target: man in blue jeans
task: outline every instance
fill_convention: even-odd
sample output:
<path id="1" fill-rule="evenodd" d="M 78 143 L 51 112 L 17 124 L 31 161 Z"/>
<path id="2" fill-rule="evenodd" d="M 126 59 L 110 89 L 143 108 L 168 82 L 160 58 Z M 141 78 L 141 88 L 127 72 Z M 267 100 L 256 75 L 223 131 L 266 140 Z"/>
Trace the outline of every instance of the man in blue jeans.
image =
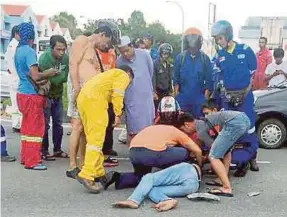
<path id="1" fill-rule="evenodd" d="M 173 126 L 163 125 L 154 125 L 145 128 L 136 135 L 131 142 L 129 154 L 131 162 L 134 168 L 134 172 L 126 173 L 110 172 L 106 174 L 103 185 L 107 188 L 111 184 L 115 183 L 116 190 L 117 189 L 136 187 L 144 175 L 150 173 L 154 167 L 163 169 L 189 160 L 191 158 L 195 157 L 199 165 L 201 165 L 202 152 L 198 145 L 191 140 L 186 134 Z"/>
<path id="2" fill-rule="evenodd" d="M 9 156 L 7 150 L 7 146 L 6 135 L 5 130 L 1 124 L 1 138 L 0 136 L 1 142 L 1 162 L 12 162 L 16 161 L 16 158 L 12 156 Z"/>
<path id="3" fill-rule="evenodd" d="M 248 117 L 244 113 L 236 111 L 224 111 L 220 112 L 217 112 L 207 116 L 205 120 L 196 120 L 188 115 L 184 115 L 179 118 L 178 125 L 181 130 L 188 134 L 193 134 L 191 133 L 197 132 L 198 139 L 203 142 L 210 147 L 209 160 L 212 168 L 222 183 L 222 187 L 216 189 L 212 189 L 209 193 L 222 196 L 233 197 L 231 186 L 230 182 L 228 178 L 228 174 L 231 161 L 231 150 L 236 141 L 240 138 L 247 133 L 250 126 L 250 122 Z M 219 126 L 221 130 L 219 134 L 215 140 L 210 136 L 209 131 L 215 126 Z"/>
<path id="4" fill-rule="evenodd" d="M 163 211 L 167 211 L 176 207 L 178 201 L 171 197 L 182 197 L 187 195 L 193 193 L 197 192 L 199 188 L 199 183 L 201 179 L 201 173 L 200 168 L 197 164 L 181 163 L 168 168 L 155 173 L 151 173 L 144 176 L 130 197 L 125 201 L 121 201 L 114 204 L 114 207 L 119 208 L 128 208 L 137 209 L 147 195 L 152 201 L 157 204 L 153 207 L 159 212 Z"/>
<path id="5" fill-rule="evenodd" d="M 47 104 L 44 112 L 45 114 L 45 121 L 46 127 L 45 134 L 43 139 L 42 152 L 42 156 L 43 160 L 52 161 L 56 159 L 53 157 L 66 158 L 69 156 L 61 149 L 63 130 L 62 124 L 63 120 L 63 108 L 62 99 L 63 89 L 63 85 L 67 80 L 69 69 L 69 59 L 66 53 L 67 44 L 63 36 L 55 35 L 50 38 L 50 47 L 40 56 L 39 63 L 39 67 L 40 71 L 44 71 L 51 68 L 54 68 L 58 70 L 58 74 L 55 76 L 50 78 L 51 86 L 47 98 Z M 49 123 L 50 121 L 50 117 L 52 117 L 53 133 L 54 155 L 49 155 L 49 141 L 48 132 L 50 127 Z"/>

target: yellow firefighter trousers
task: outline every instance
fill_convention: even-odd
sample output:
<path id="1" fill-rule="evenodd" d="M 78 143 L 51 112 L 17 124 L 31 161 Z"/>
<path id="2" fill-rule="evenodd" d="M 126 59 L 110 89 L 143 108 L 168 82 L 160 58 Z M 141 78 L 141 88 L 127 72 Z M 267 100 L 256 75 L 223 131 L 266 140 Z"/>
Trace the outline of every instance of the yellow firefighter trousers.
<path id="1" fill-rule="evenodd" d="M 86 151 L 84 165 L 79 175 L 82 178 L 89 180 L 94 181 L 94 178 L 100 177 L 105 175 L 105 171 L 103 165 L 104 160 L 104 156 L 102 152 L 103 145 L 105 138 L 105 134 L 108 123 L 107 102 L 104 100 L 98 100 L 89 98 L 84 95 L 80 93 L 77 100 L 77 105 L 80 116 L 84 127 L 84 131 L 86 136 L 87 145 L 86 146 Z"/>

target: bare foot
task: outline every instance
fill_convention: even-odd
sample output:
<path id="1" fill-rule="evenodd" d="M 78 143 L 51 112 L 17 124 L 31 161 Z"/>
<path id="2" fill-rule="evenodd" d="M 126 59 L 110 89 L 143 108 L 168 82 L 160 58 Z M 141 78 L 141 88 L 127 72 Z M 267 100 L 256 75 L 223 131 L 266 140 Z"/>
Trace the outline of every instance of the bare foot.
<path id="1" fill-rule="evenodd" d="M 170 200 L 163 201 L 154 206 L 154 207 L 157 211 L 162 212 L 170 210 L 176 207 L 178 203 L 178 201 L 174 199 L 170 199 Z"/>
<path id="2" fill-rule="evenodd" d="M 120 201 L 113 204 L 113 207 L 118 208 L 125 208 L 136 209 L 140 206 L 134 202 L 130 200 L 125 200 L 127 201 Z"/>

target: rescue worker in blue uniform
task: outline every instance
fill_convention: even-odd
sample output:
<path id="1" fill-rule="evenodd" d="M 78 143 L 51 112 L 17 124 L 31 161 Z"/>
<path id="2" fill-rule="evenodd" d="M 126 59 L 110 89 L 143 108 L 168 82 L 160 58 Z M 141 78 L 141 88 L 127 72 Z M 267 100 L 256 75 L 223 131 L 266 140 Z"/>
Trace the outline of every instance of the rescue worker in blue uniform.
<path id="1" fill-rule="evenodd" d="M 203 39 L 201 32 L 196 28 L 188 28 L 185 33 L 183 38 L 184 46 L 184 52 L 180 53 L 176 58 L 174 65 L 174 89 L 176 98 L 183 112 L 187 112 L 198 118 L 202 116 L 201 109 L 201 104 L 209 97 L 212 90 L 212 68 L 210 60 L 208 56 L 201 50 Z"/>
<path id="2" fill-rule="evenodd" d="M 251 78 L 257 67 L 256 56 L 250 47 L 244 44 L 240 44 L 234 41 L 233 40 L 233 29 L 231 25 L 228 21 L 221 20 L 215 23 L 212 27 L 211 33 L 214 38 L 216 43 L 220 48 L 215 56 L 215 63 L 220 71 L 219 76 L 219 81 L 217 85 L 219 91 L 220 103 L 220 107 L 225 110 L 232 110 L 244 112 L 249 118 L 252 126 L 248 132 L 248 137 L 243 140 L 251 145 L 250 150 L 254 153 L 250 160 L 251 170 L 255 171 L 259 170 L 256 160 L 256 155 L 258 147 L 258 142 L 255 130 L 255 123 L 256 115 L 254 109 L 254 98 L 251 87 Z M 241 156 L 237 153 L 233 153 L 233 159 L 238 159 L 236 162 L 239 168 L 245 169 L 249 166 L 248 161 L 244 160 L 242 154 L 242 161 L 239 160 Z"/>

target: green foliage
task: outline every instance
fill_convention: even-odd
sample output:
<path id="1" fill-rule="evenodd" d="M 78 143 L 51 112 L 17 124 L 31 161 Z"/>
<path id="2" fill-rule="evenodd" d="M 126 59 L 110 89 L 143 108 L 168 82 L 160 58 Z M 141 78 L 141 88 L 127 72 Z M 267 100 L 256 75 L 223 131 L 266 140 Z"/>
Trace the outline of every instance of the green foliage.
<path id="1" fill-rule="evenodd" d="M 58 22 L 60 26 L 60 27 L 64 28 L 68 28 L 70 32 L 72 38 L 74 39 L 76 36 L 81 34 L 82 33 L 80 29 L 77 28 L 77 21 L 75 17 L 71 14 L 69 14 L 66 12 L 61 12 L 58 14 L 53 16 L 52 19 L 54 22 Z"/>
<path id="2" fill-rule="evenodd" d="M 117 23 L 121 32 L 122 35 L 126 35 L 130 36 L 132 40 L 136 38 L 141 37 L 146 33 L 153 35 L 155 42 L 155 43 L 162 42 L 166 42 L 170 43 L 173 47 L 174 49 L 174 53 L 178 53 L 180 52 L 181 40 L 181 35 L 179 34 L 173 34 L 166 30 L 164 26 L 158 21 L 156 21 L 150 24 L 147 24 L 144 18 L 144 14 L 140 11 L 135 10 L 131 15 L 127 22 L 121 18 L 116 19 L 118 20 L 110 19 L 108 19 Z M 94 31 L 97 27 L 98 20 L 90 20 L 85 24 L 84 25 L 84 32 L 94 32 Z"/>

